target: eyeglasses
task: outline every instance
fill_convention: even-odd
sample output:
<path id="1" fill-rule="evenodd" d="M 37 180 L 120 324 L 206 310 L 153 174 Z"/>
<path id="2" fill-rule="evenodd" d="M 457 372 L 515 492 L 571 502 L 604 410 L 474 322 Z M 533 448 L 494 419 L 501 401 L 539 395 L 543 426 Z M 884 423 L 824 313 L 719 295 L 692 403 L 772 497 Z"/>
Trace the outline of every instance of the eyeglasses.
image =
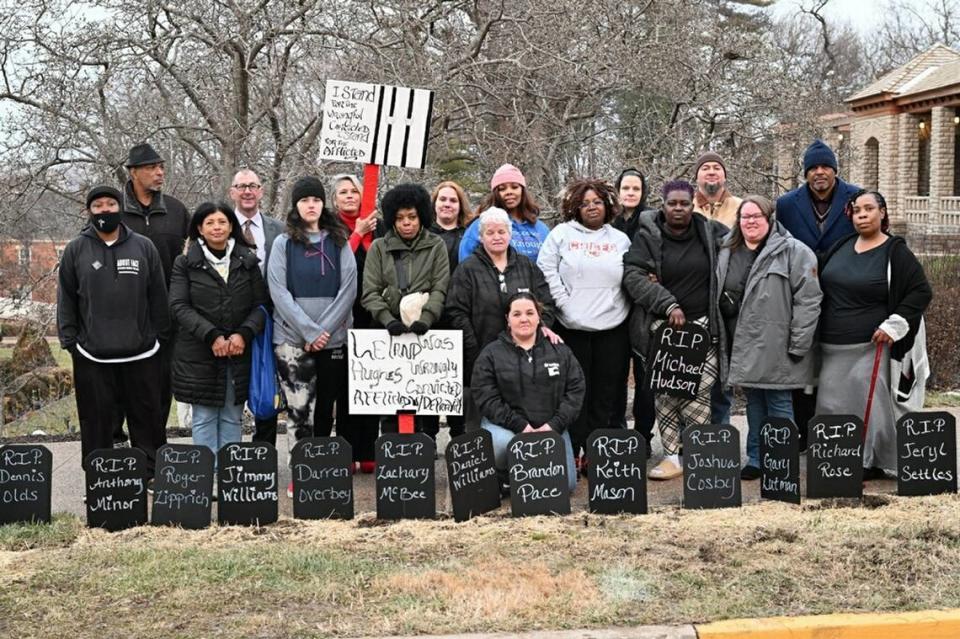
<path id="1" fill-rule="evenodd" d="M 765 220 L 766 218 L 764 215 L 761 214 L 757 215 L 747 215 L 741 216 L 741 221 L 754 221 Z"/>
<path id="2" fill-rule="evenodd" d="M 243 191 L 247 190 L 254 191 L 260 189 L 262 185 L 255 183 L 248 183 L 246 184 L 240 184 L 232 185 L 232 189 L 233 188 L 239 191 Z"/>
<path id="3" fill-rule="evenodd" d="M 592 207 L 602 208 L 604 206 L 604 202 L 600 199 L 596 199 L 588 202 L 584 201 L 583 203 L 578 206 L 579 210 L 583 211 L 588 209 Z"/>

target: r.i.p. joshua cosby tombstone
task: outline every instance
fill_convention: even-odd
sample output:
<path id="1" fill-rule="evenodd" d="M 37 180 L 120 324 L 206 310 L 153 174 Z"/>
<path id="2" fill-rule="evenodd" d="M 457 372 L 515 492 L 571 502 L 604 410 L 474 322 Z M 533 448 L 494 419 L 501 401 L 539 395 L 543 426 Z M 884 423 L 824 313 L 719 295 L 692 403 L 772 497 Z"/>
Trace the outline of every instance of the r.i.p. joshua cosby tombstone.
<path id="1" fill-rule="evenodd" d="M 224 445 L 218 453 L 218 520 L 221 525 L 263 525 L 275 522 L 278 517 L 278 487 L 277 450 L 269 444 L 256 442 L 239 442 Z"/>
<path id="2" fill-rule="evenodd" d="M 956 425 L 954 416 L 946 412 L 916 412 L 903 415 L 897 422 L 898 494 L 905 496 L 928 495 L 946 493 L 956 493 L 958 488 L 957 475 Z"/>
<path id="3" fill-rule="evenodd" d="M 191 529 L 201 529 L 209 526 L 211 520 L 214 471 L 214 456 L 209 447 L 180 444 L 168 444 L 158 449 L 157 456 L 151 519 L 154 525 L 171 525 Z"/>
<path id="4" fill-rule="evenodd" d="M 401 519 L 433 519 L 436 515 L 435 474 L 434 466 L 436 446 L 432 439 L 423 433 L 410 434 L 385 434 L 376 441 L 376 463 L 375 480 L 377 515 L 378 519 L 392 520 Z"/>
<path id="5" fill-rule="evenodd" d="M 516 517 L 523 516 L 555 514 L 562 515 L 570 513 L 570 501 L 564 441 L 556 432 L 533 432 L 519 434 L 512 438 L 508 446 L 508 466 L 512 515 Z"/>
<path id="6" fill-rule="evenodd" d="M 88 526 L 114 531 L 147 524 L 147 494 L 146 459 L 144 452 L 136 448 L 96 449 L 88 454 L 84 463 L 86 470 L 86 513 Z"/>
<path id="7" fill-rule="evenodd" d="M 761 498 L 797 504 L 801 503 L 799 461 L 799 438 L 797 426 L 789 419 L 780 417 L 768 416 L 761 426 L 759 436 L 759 449 L 761 473 Z"/>
<path id="8" fill-rule="evenodd" d="M 293 515 L 299 519 L 352 519 L 354 515 L 353 477 L 351 473 L 352 459 L 352 447 L 344 438 L 339 437 L 312 437 L 299 440 L 291 452 L 291 469 L 293 484 Z"/>
<path id="9" fill-rule="evenodd" d="M 446 450 L 446 460 L 453 512 L 455 521 L 461 522 L 498 508 L 501 501 L 498 481 L 494 463 L 494 454 L 491 434 L 484 430 L 477 430 L 451 439 Z"/>
<path id="10" fill-rule="evenodd" d="M 711 343 L 709 332 L 704 328 L 689 321 L 682 328 L 675 328 L 665 323 L 653 334 L 653 355 L 648 359 L 647 376 L 653 393 L 688 399 L 695 399 Z"/>
<path id="11" fill-rule="evenodd" d="M 807 476 L 807 498 L 861 498 L 863 487 L 863 449 L 864 427 L 863 421 L 855 415 L 816 415 L 808 423 Z"/>
<path id="12" fill-rule="evenodd" d="M 49 523 L 51 515 L 52 454 L 46 447 L 39 445 L 7 445 L 0 448 L 0 525 L 18 522 Z"/>
<path id="13" fill-rule="evenodd" d="M 683 498 L 683 507 L 689 509 L 709 509 L 741 506 L 740 461 L 740 444 L 739 431 L 729 425 L 694 425 L 685 427 L 682 433 L 684 483 Z"/>
<path id="14" fill-rule="evenodd" d="M 587 441 L 589 508 L 591 512 L 606 514 L 627 513 L 644 515 L 647 511 L 646 476 L 646 445 L 644 439 L 635 430 L 617 429 L 600 429 L 593 431 Z"/>

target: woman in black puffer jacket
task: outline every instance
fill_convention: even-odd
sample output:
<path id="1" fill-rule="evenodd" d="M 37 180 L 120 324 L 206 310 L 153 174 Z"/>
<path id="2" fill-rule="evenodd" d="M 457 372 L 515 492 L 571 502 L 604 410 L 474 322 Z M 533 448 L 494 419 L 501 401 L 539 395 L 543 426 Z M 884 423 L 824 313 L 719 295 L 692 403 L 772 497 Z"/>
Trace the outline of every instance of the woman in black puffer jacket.
<path id="1" fill-rule="evenodd" d="M 252 339 L 264 328 L 265 316 L 259 305 L 266 304 L 268 297 L 256 255 L 244 240 L 232 209 L 226 204 L 203 203 L 194 213 L 189 230 L 190 244 L 186 254 L 178 256 L 174 263 L 169 294 L 171 312 L 179 327 L 173 355 L 173 391 L 178 401 L 192 404 L 193 436 L 194 444 L 208 446 L 215 454 L 223 445 L 241 440 L 242 409 L 248 395 Z"/>

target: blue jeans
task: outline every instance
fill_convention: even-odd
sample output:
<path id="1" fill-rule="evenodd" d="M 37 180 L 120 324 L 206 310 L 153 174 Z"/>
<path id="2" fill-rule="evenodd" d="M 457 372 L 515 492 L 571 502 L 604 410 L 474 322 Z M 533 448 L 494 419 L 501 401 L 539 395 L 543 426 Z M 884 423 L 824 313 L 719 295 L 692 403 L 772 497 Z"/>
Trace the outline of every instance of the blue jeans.
<path id="1" fill-rule="evenodd" d="M 733 390 L 724 390 L 722 383 L 718 380 L 713 386 L 711 390 L 711 424 L 730 424 L 730 414 L 733 401 Z"/>
<path id="2" fill-rule="evenodd" d="M 484 416 L 481 420 L 481 428 L 491 433 L 493 445 L 495 467 L 501 471 L 507 471 L 508 455 L 508 444 L 517 433 L 491 422 Z M 568 430 L 560 434 L 565 444 L 567 473 L 570 493 L 574 491 L 577 483 L 577 476 L 571 439 Z"/>
<path id="3" fill-rule="evenodd" d="M 746 412 L 748 424 L 748 433 L 746 446 L 748 465 L 760 468 L 759 451 L 759 432 L 766 417 L 770 416 L 787 418 L 793 420 L 792 391 L 754 388 L 744 388 L 747 401 Z"/>
<path id="4" fill-rule="evenodd" d="M 242 437 L 241 426 L 242 422 L 243 404 L 235 404 L 234 386 L 231 372 L 228 365 L 226 379 L 226 393 L 224 405 L 220 407 L 192 404 L 192 425 L 193 441 L 195 445 L 206 446 L 212 450 L 215 459 L 220 448 L 229 443 L 240 442 Z"/>

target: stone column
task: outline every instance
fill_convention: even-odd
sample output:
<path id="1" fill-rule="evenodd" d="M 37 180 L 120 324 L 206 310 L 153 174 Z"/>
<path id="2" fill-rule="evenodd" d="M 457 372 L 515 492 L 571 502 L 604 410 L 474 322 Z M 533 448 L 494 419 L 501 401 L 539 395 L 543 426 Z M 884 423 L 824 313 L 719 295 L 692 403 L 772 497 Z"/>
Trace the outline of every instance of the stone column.
<path id="1" fill-rule="evenodd" d="M 909 113 L 901 113 L 897 116 L 898 150 L 897 175 L 898 179 L 898 202 L 900 215 L 905 216 L 907 207 L 906 198 L 917 196 L 918 182 L 918 153 L 919 149 L 918 130 L 919 118 Z"/>
<path id="2" fill-rule="evenodd" d="M 953 179 L 954 134 L 953 109 L 944 107 L 934 107 L 931 112 L 931 127 L 930 150 L 931 163 L 930 198 L 930 222 L 937 224 L 942 223 L 940 216 L 940 198 L 952 195 Z"/>

